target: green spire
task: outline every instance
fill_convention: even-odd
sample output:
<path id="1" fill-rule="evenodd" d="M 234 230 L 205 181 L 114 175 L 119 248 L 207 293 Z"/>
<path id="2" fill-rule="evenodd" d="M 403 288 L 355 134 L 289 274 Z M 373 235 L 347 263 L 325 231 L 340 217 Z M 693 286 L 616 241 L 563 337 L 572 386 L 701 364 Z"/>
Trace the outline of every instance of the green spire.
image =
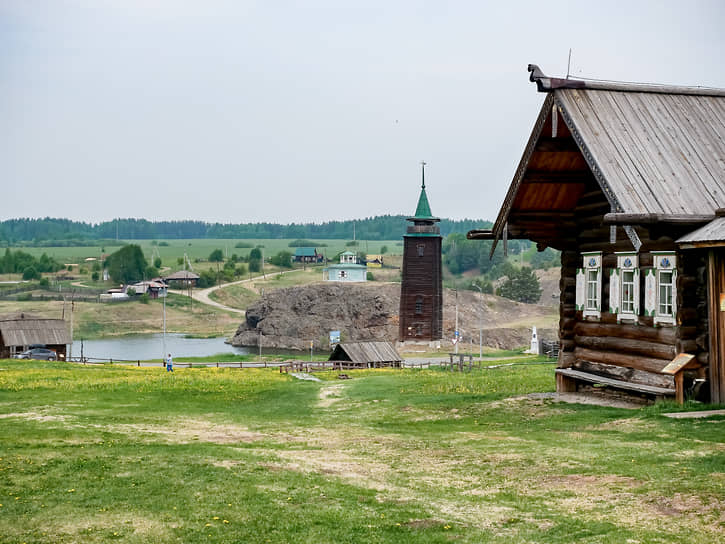
<path id="1" fill-rule="evenodd" d="M 429 219 L 433 218 L 432 214 L 425 190 L 425 170 L 424 170 L 426 163 L 421 161 L 422 171 L 422 186 L 421 191 L 414 218 L 417 219 Z"/>
<path id="2" fill-rule="evenodd" d="M 415 219 L 428 219 L 433 217 L 427 197 L 425 190 L 425 186 L 423 184 L 415 213 Z"/>

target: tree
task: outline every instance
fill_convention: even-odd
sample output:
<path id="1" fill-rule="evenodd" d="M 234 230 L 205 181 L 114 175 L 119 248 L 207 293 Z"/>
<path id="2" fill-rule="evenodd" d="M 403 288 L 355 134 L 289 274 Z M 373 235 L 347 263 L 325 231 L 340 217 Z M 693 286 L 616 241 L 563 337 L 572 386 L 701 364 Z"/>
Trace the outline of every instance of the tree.
<path id="1" fill-rule="evenodd" d="M 388 247 L 386 245 L 382 245 L 380 249 L 380 254 L 383 255 L 387 253 L 388 251 Z"/>
<path id="2" fill-rule="evenodd" d="M 223 253 L 221 249 L 214 249 L 209 256 L 208 260 L 211 262 L 216 262 L 218 263 L 223 261 Z"/>
<path id="3" fill-rule="evenodd" d="M 511 273 L 510 277 L 500 286 L 500 293 L 503 297 L 520 302 L 531 303 L 535 303 L 539 301 L 542 291 L 538 279 L 531 268 L 527 267 L 524 267 Z"/>
<path id="4" fill-rule="evenodd" d="M 158 269 L 160 269 L 162 265 L 162 261 L 160 257 L 156 257 L 153 263 L 153 266 Z"/>
<path id="5" fill-rule="evenodd" d="M 37 271 L 33 266 L 28 266 L 30 267 L 25 268 L 22 275 L 22 279 L 25 280 L 40 279 L 40 275 Z"/>
<path id="6" fill-rule="evenodd" d="M 142 280 L 148 264 L 139 245 L 133 244 L 128 244 L 123 247 L 109 256 L 106 261 L 106 265 L 108 269 L 109 275 L 114 282 L 119 283 L 131 283 Z"/>
<path id="7" fill-rule="evenodd" d="M 280 267 L 287 268 L 292 268 L 292 253 L 284 250 L 277 253 L 277 254 L 270 258 L 270 262 L 275 265 Z"/>

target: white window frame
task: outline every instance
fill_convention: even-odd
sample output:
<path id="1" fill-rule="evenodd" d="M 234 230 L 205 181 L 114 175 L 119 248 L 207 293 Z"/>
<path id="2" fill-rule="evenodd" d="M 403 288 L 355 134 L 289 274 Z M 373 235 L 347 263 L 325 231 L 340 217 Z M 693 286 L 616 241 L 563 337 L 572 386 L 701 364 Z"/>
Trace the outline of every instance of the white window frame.
<path id="1" fill-rule="evenodd" d="M 653 317 L 655 326 L 663 324 L 672 325 L 676 325 L 677 307 L 677 258 L 675 252 L 652 252 L 653 258 L 653 268 L 648 274 L 646 280 L 646 304 L 645 313 Z M 668 301 L 663 301 L 661 295 L 662 288 L 666 285 L 670 285 Z M 662 280 L 663 274 L 671 274 L 671 283 L 664 284 Z M 671 311 L 660 311 L 663 304 L 669 307 Z"/>
<path id="2" fill-rule="evenodd" d="M 581 310 L 584 318 L 591 318 L 600 319 L 601 315 L 602 291 L 602 252 L 587 252 L 582 253 L 583 265 L 582 269 L 577 270 L 576 287 L 576 304 L 577 310 Z M 596 274 L 595 280 L 591 281 L 592 274 Z M 594 297 L 589 296 L 593 293 Z"/>
<path id="3" fill-rule="evenodd" d="M 639 308 L 640 291 L 639 287 L 640 279 L 639 263 L 637 254 L 632 252 L 617 252 L 617 267 L 611 271 L 610 278 L 610 312 L 617 315 L 617 322 L 626 321 L 636 322 L 640 313 Z M 625 275 L 632 273 L 631 292 L 631 299 L 626 300 Z"/>

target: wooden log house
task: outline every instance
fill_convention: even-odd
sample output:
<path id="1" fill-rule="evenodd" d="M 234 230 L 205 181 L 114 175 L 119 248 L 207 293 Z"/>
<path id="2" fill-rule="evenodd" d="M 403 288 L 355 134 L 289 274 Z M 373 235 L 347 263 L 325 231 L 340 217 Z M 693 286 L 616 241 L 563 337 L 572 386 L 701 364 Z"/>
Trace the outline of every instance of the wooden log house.
<path id="1" fill-rule="evenodd" d="M 530 239 L 540 251 L 550 247 L 561 251 L 560 351 L 557 372 L 557 391 L 573 391 L 591 383 L 657 397 L 676 396 L 680 402 L 699 385 L 712 403 L 725 403 L 725 172 L 725 90 L 548 78 L 536 65 L 529 65 L 530 79 L 546 97 L 493 229 L 468 232 L 470 239 L 488 239 L 506 244 L 508 239 Z"/>

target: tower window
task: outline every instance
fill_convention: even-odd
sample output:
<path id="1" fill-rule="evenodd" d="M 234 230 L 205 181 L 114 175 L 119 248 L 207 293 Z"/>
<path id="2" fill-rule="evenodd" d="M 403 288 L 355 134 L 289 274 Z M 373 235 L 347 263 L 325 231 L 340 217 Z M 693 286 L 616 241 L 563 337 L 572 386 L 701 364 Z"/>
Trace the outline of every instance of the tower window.
<path id="1" fill-rule="evenodd" d="M 422 314 L 423 310 L 423 301 L 422 297 L 418 297 L 416 300 L 415 305 L 415 313 L 418 314 Z"/>
<path id="2" fill-rule="evenodd" d="M 418 244 L 417 247 L 417 253 L 419 257 L 425 256 L 424 255 L 425 245 L 423 244 Z"/>

